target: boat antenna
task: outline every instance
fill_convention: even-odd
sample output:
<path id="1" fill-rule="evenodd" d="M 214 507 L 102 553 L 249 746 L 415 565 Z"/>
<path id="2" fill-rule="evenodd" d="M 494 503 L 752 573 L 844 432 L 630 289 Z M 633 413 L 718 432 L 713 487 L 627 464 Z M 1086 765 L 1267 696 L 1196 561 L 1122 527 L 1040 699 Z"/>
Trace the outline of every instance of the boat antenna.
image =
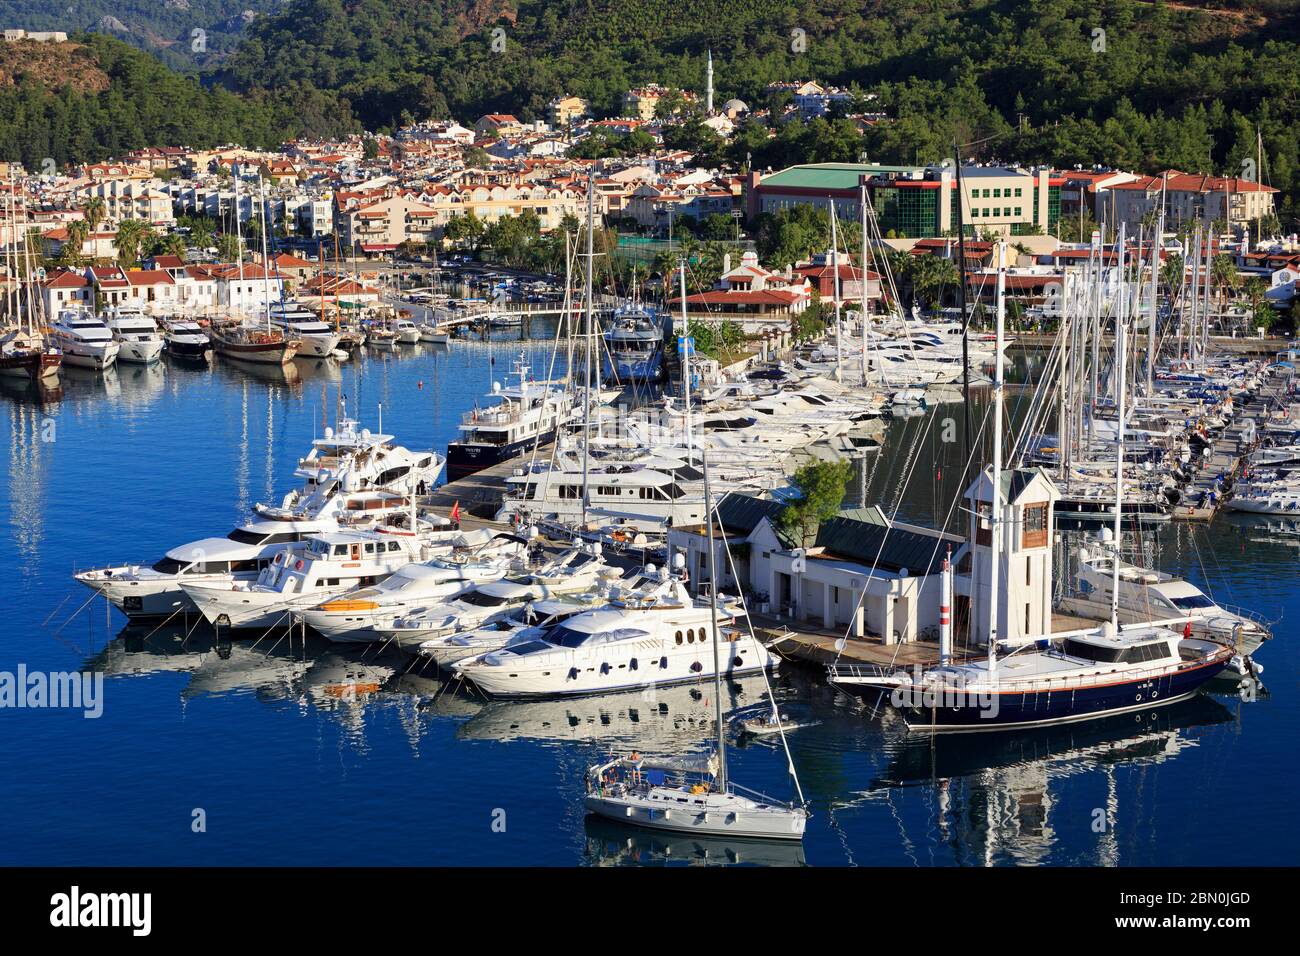
<path id="1" fill-rule="evenodd" d="M 717 592 L 718 578 L 716 570 L 716 553 L 714 541 L 715 510 L 711 493 L 706 450 L 702 446 L 701 454 L 706 510 L 707 537 L 709 549 L 710 607 L 715 693 L 716 742 L 718 759 L 718 770 L 717 779 L 719 792 L 726 793 L 728 788 L 726 749 L 722 705 L 722 682 L 719 656 L 719 633 L 717 608 L 718 596 Z"/>

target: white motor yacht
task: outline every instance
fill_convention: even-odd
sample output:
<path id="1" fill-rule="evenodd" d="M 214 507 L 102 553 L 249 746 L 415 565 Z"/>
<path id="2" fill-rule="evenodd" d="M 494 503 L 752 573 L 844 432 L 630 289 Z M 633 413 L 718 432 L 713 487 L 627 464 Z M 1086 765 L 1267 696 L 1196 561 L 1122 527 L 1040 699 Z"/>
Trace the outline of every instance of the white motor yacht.
<path id="1" fill-rule="evenodd" d="M 109 327 L 100 319 L 86 311 L 63 310 L 51 327 L 51 340 L 61 351 L 63 364 L 102 370 L 111 367 L 116 361 L 121 347 Z"/>
<path id="2" fill-rule="evenodd" d="M 444 604 L 483 584 L 499 580 L 510 570 L 512 561 L 522 551 L 521 540 L 509 535 L 494 535 L 486 529 L 464 533 L 455 541 L 452 554 L 426 562 L 409 564 L 376 585 L 345 593 L 301 612 L 299 618 L 329 640 L 337 642 L 366 643 L 381 639 L 379 628 L 418 608 Z"/>
<path id="3" fill-rule="evenodd" d="M 263 629 L 293 626 L 295 613 L 354 588 L 374 585 L 409 563 L 429 559 L 437 546 L 453 547 L 455 531 L 401 535 L 379 531 L 337 531 L 312 535 L 304 544 L 276 553 L 254 582 L 220 584 L 186 581 L 180 586 L 203 615 L 213 625 Z"/>
<path id="4" fill-rule="evenodd" d="M 181 587 L 182 582 L 218 584 L 252 583 L 276 555 L 312 534 L 399 520 L 409 516 L 410 496 L 423 483 L 431 486 L 442 466 L 442 458 L 432 452 L 415 452 L 392 444 L 392 435 L 372 434 L 345 417 L 336 431 L 328 427 L 322 437 L 314 440 L 310 453 L 299 461 L 294 475 L 303 482 L 276 505 L 257 504 L 253 516 L 223 537 L 207 537 L 170 549 L 160 561 L 141 564 L 121 564 L 76 572 L 75 580 L 97 591 L 130 617 L 166 616 L 196 609 Z"/>
<path id="5" fill-rule="evenodd" d="M 136 309 L 118 308 L 108 313 L 107 324 L 119 346 L 118 361 L 139 364 L 150 364 L 159 360 L 164 347 L 164 341 L 153 319 Z"/>
<path id="6" fill-rule="evenodd" d="M 272 306 L 272 323 L 281 328 L 286 338 L 298 340 L 299 344 L 296 355 L 303 357 L 327 358 L 332 356 L 340 341 L 341 334 L 315 312 L 296 302 L 287 302 Z"/>
<path id="7" fill-rule="evenodd" d="M 571 696 L 641 688 L 651 685 L 708 679 L 714 675 L 714 655 L 710 637 L 711 607 L 693 600 L 680 578 L 667 572 L 648 569 L 645 580 L 637 587 L 620 589 L 605 607 L 575 616 L 536 640 L 502 649 L 462 663 L 458 671 L 488 695 L 510 697 Z M 727 676 L 754 673 L 775 667 L 775 660 L 757 640 L 739 629 L 726 627 L 720 635 L 720 668 Z M 719 617 L 729 622 L 735 619 L 735 609 L 718 608 Z"/>

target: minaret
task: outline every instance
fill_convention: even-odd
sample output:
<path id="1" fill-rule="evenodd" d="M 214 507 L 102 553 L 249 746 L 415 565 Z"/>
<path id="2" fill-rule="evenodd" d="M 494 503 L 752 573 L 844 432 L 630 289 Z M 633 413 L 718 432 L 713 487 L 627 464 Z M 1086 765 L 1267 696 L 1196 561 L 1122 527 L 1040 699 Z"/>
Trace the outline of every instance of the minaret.
<path id="1" fill-rule="evenodd" d="M 706 70 L 706 84 L 705 111 L 707 116 L 713 116 L 713 66 L 710 48 L 708 52 Z"/>

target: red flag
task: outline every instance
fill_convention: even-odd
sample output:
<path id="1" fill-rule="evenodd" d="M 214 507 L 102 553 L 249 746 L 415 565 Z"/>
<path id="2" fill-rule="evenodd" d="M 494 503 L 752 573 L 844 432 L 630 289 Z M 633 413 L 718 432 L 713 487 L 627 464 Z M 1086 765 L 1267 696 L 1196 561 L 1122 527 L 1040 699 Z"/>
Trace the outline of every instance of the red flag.
<path id="1" fill-rule="evenodd" d="M 450 513 L 450 520 L 454 522 L 459 522 L 460 518 L 459 500 L 456 500 Z"/>
<path id="2" fill-rule="evenodd" d="M 1190 619 L 1186 623 L 1183 631 L 1183 639 L 1190 639 L 1192 636 L 1192 623 Z"/>

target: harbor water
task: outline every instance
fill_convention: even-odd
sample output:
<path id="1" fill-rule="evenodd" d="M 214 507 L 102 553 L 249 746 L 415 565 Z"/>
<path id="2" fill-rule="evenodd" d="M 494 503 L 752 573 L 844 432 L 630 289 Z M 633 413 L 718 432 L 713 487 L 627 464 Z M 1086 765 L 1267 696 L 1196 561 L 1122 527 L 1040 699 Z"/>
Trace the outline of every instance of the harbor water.
<path id="1" fill-rule="evenodd" d="M 727 863 L 896 866 L 1293 864 L 1300 844 L 1285 808 L 1299 772 L 1291 758 L 1299 669 L 1289 622 L 1300 618 L 1296 539 L 1269 538 L 1262 521 L 1224 514 L 1210 526 L 1167 524 L 1143 540 L 1162 569 L 1187 577 L 1217 598 L 1276 619 L 1275 638 L 1258 653 L 1265 690 L 1246 700 L 1230 682 L 1167 709 L 1048 729 L 938 739 L 916 736 L 829 688 L 818 668 L 786 663 L 774 683 L 785 705 L 815 722 L 790 734 L 790 747 L 813 813 L 801 848 L 658 835 L 585 818 L 583 772 L 612 746 L 654 753 L 700 752 L 712 731 L 713 683 L 556 702 L 489 702 L 416 670 L 397 652 L 336 647 L 316 638 L 219 639 L 191 618 L 133 628 L 70 578 L 74 569 L 120 561 L 152 562 L 180 542 L 228 532 L 256 501 L 277 500 L 291 487 L 293 467 L 344 401 L 366 427 L 392 434 L 406 447 L 445 449 L 461 417 L 507 377 L 520 343 L 455 341 L 363 355 L 345 363 L 296 361 L 286 372 L 222 364 L 121 367 L 102 374 L 65 369 L 60 390 L 43 395 L 6 382 L 2 399 L 9 435 L 2 501 L 7 600 L 0 635 L 0 672 L 103 672 L 102 711 L 7 706 L 0 710 L 0 864 L 318 865 L 587 865 Z M 882 452 L 862 461 L 849 496 L 918 523 L 945 523 L 962 469 L 961 405 L 944 405 L 889 425 Z M 729 753 L 734 778 L 777 797 L 791 793 L 783 755 L 770 739 L 735 739 Z M 765 682 L 753 677 L 728 685 L 729 709 L 760 705 Z M 540 338 L 524 345 L 536 378 L 547 377 L 549 345 Z"/>

